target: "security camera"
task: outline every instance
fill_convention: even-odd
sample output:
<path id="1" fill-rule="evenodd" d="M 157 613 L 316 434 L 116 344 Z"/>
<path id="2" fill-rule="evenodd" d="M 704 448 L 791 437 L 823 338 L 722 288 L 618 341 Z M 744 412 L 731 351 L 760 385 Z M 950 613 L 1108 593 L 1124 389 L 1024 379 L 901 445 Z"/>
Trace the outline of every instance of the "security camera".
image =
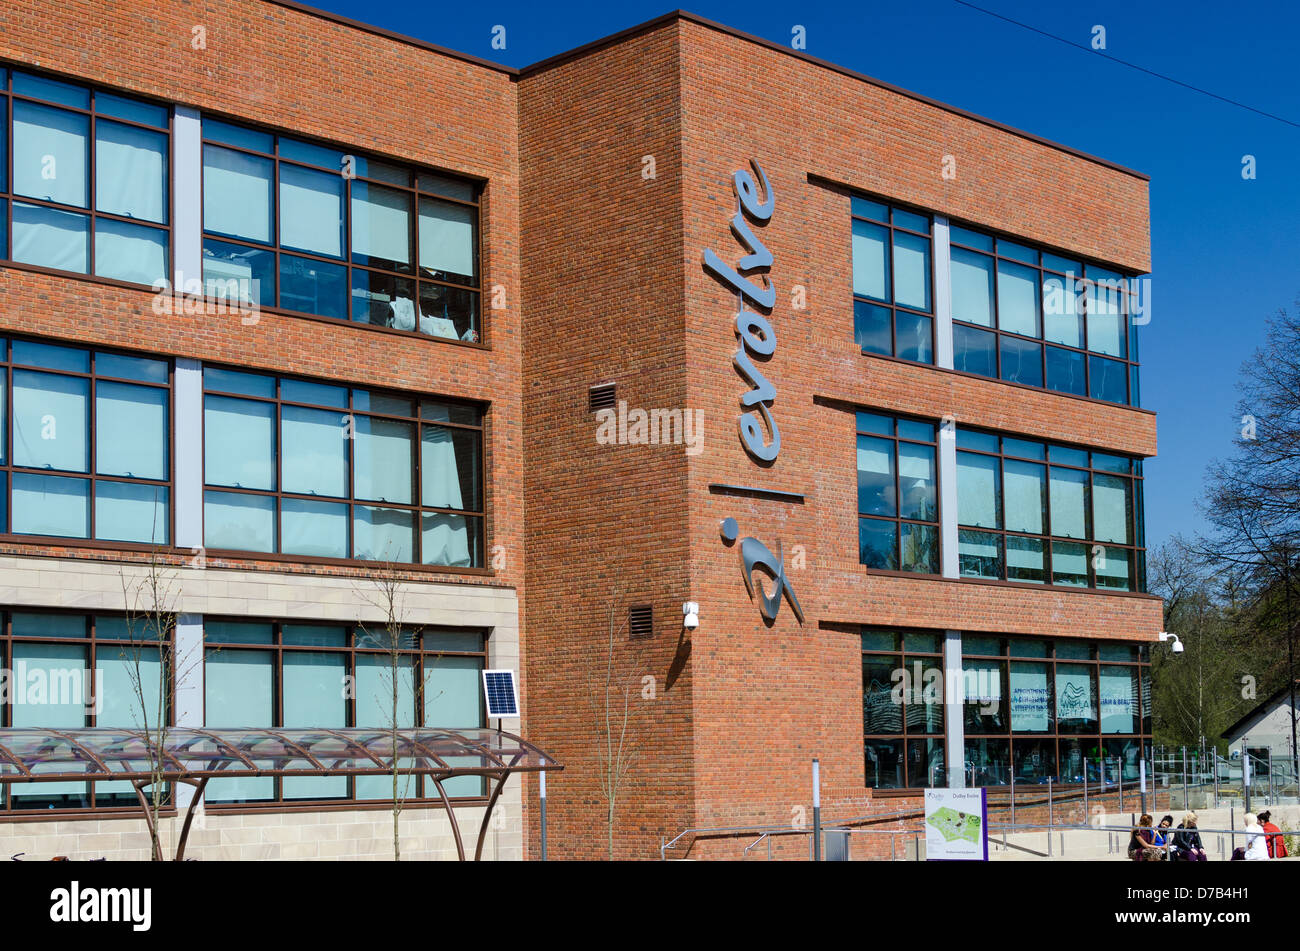
<path id="1" fill-rule="evenodd" d="M 1172 654 L 1180 654 L 1184 652 L 1184 647 L 1177 634 L 1170 632 L 1159 632 L 1159 641 L 1164 642 L 1170 640 L 1174 641 L 1171 647 Z"/>
<path id="2" fill-rule="evenodd" d="M 693 630 L 698 628 L 699 624 L 699 607 L 697 602 L 683 602 L 684 627 L 688 630 Z"/>

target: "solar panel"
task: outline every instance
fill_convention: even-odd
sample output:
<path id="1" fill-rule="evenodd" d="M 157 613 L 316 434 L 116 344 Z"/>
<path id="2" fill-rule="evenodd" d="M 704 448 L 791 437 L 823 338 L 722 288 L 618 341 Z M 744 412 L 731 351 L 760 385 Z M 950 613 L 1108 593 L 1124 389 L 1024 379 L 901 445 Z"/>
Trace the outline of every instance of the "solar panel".
<path id="1" fill-rule="evenodd" d="M 488 718 L 511 718 L 520 717 L 515 672 L 511 669 L 483 670 L 483 680 L 487 709 Z"/>

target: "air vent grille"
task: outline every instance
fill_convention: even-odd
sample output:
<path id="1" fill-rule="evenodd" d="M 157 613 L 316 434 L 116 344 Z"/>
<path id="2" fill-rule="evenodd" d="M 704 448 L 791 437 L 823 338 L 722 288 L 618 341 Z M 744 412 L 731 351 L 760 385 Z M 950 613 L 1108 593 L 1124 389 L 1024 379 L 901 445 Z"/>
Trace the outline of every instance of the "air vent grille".
<path id="1" fill-rule="evenodd" d="M 631 637 L 647 637 L 653 635 L 653 611 L 651 606 L 647 605 L 632 606 L 629 610 L 629 631 Z"/>
<path id="2" fill-rule="evenodd" d="M 589 411 L 594 412 L 604 409 L 613 409 L 616 404 L 616 385 L 612 383 L 593 385 L 589 390 Z"/>

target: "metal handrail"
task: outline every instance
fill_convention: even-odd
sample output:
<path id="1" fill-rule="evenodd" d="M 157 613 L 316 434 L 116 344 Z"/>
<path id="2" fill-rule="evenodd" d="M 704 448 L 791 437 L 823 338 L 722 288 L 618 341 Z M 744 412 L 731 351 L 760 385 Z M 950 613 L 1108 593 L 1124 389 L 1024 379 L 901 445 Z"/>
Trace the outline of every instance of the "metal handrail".
<path id="1" fill-rule="evenodd" d="M 755 826 L 699 827 L 687 828 L 665 843 L 661 836 L 661 860 L 666 860 L 666 851 L 672 848 L 685 836 L 695 834 L 732 833 L 737 834 L 749 832 L 758 834 L 769 833 L 778 835 L 811 833 L 811 830 L 800 830 L 785 826 L 753 825 Z M 911 809 L 890 813 L 876 814 L 822 823 L 823 829 L 840 827 L 844 825 L 860 822 L 895 819 L 904 816 L 915 816 L 923 810 L 917 809 Z"/>
<path id="2" fill-rule="evenodd" d="M 755 847 L 765 840 L 767 840 L 768 846 L 768 860 L 771 860 L 771 833 L 764 832 L 760 837 L 744 849 L 742 853 L 742 860 L 747 857 L 751 849 Z"/>

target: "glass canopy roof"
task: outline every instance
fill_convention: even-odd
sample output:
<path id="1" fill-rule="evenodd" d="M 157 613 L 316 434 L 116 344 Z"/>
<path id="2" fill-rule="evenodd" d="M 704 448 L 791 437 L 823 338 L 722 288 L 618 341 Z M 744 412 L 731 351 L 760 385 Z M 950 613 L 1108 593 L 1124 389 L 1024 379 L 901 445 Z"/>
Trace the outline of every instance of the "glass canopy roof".
<path id="1" fill-rule="evenodd" d="M 479 775 L 503 778 L 506 774 L 562 768 L 551 756 L 518 736 L 490 728 L 451 730 L 416 728 L 393 731 L 384 728 L 310 729 L 210 729 L 168 728 L 162 745 L 161 770 L 165 779 L 195 779 L 224 776 L 366 775 L 391 773 L 395 757 L 401 771 L 431 775 L 440 780 L 455 776 Z M 0 730 L 0 783 L 72 780 L 153 780 L 150 751 L 157 734 L 133 730 L 102 728 L 73 729 L 13 728 Z"/>

